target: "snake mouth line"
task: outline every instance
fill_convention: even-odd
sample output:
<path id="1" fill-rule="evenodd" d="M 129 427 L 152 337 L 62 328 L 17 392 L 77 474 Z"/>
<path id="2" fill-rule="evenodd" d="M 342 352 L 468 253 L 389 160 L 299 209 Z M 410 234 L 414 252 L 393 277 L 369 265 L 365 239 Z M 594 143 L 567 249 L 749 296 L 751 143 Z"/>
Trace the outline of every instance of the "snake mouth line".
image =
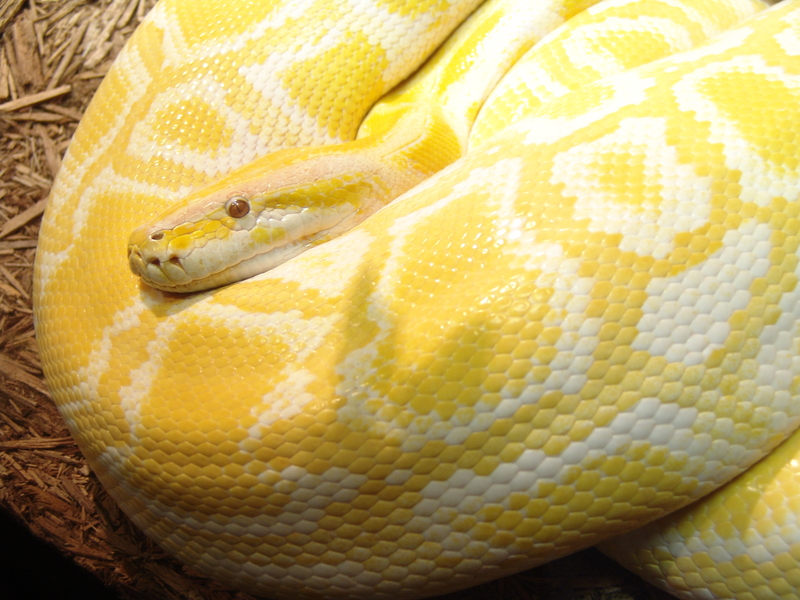
<path id="1" fill-rule="evenodd" d="M 182 258 L 174 255 L 164 260 L 152 255 L 148 256 L 136 244 L 128 248 L 128 259 L 131 272 L 152 288 L 175 293 L 193 293 L 227 285 L 267 272 L 312 248 L 338 236 L 344 221 L 340 221 L 332 226 L 283 243 L 276 247 L 266 247 L 260 252 L 253 252 L 234 263 L 226 265 L 214 271 L 209 271 L 200 277 L 192 277 L 185 263 L 192 258 L 192 253 Z"/>

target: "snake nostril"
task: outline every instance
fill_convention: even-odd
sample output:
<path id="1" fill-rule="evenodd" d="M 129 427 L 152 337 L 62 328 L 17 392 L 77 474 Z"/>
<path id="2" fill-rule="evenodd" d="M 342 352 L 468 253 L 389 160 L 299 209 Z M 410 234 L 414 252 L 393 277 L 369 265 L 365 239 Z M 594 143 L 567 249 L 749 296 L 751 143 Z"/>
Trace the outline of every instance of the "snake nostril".
<path id="1" fill-rule="evenodd" d="M 151 265 L 158 266 L 160 265 L 160 260 L 157 258 L 151 258 L 147 260 L 147 263 Z"/>
<path id="2" fill-rule="evenodd" d="M 179 258 L 174 256 L 170 258 L 169 261 L 171 264 L 180 266 L 181 264 L 181 262 Z"/>
<path id="3" fill-rule="evenodd" d="M 158 241 L 164 238 L 164 234 L 163 231 L 158 231 L 151 233 L 149 237 L 152 241 Z"/>

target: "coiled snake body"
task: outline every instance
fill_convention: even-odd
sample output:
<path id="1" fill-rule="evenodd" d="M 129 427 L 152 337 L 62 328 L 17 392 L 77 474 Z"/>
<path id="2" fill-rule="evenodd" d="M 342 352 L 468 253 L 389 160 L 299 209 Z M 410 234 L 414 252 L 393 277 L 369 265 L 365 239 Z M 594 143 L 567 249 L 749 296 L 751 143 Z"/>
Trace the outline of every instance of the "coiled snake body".
<path id="1" fill-rule="evenodd" d="M 365 116 L 375 102 L 406 78 L 475 7 L 476 2 L 426 3 L 367 0 L 262 2 L 162 0 L 135 33 L 103 83 L 71 144 L 42 225 L 35 281 L 36 324 L 47 381 L 71 430 L 100 480 L 133 521 L 170 552 L 207 574 L 254 593 L 284 598 L 340 597 L 413 598 L 454 590 L 534 565 L 625 532 L 683 507 L 737 476 L 789 437 L 775 453 L 704 502 L 604 545 L 604 550 L 683 597 L 796 598 L 800 580 L 800 533 L 794 467 L 800 419 L 798 160 L 800 156 L 800 2 L 788 1 L 751 18 L 763 6 L 748 0 L 659 1 L 531 2 L 522 13 L 537 12 L 529 24 L 500 1 L 478 10 L 424 69 Z M 409 191 L 352 230 L 255 277 L 203 293 L 183 295 L 156 290 L 132 275 L 124 249 L 129 233 L 185 197 L 202 196 L 217 179 L 275 150 L 345 143 L 358 137 L 385 136 L 396 146 L 376 145 L 380 173 L 402 173 L 391 193 Z M 149 237 L 181 247 L 234 237 L 237 221 L 230 215 Z M 495 71 L 468 72 L 495 52 L 502 72 L 521 59 L 498 85 Z M 131 263 L 168 269 L 182 258 L 175 249 L 161 258 L 131 258 Z M 534 41 L 575 13 L 581 14 L 521 58 Z M 623 69 L 677 50 L 686 51 L 629 71 Z M 355 167 L 346 173 L 348 190 L 363 180 Z M 408 122 L 400 115 L 432 105 Z M 732 31 L 688 49 L 729 26 Z"/>

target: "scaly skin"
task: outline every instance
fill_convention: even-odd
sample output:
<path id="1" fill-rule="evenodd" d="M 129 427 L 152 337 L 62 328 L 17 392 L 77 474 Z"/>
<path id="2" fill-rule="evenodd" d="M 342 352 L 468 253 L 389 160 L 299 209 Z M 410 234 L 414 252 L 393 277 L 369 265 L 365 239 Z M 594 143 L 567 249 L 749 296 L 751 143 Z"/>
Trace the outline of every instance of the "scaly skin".
<path id="1" fill-rule="evenodd" d="M 186 196 L 273 149 L 351 141 L 368 106 L 404 77 L 466 13 L 430 18 L 393 3 L 197 3 L 167 0 L 140 26 L 96 96 L 67 154 L 43 223 L 36 269 L 36 322 L 45 373 L 60 409 L 95 472 L 126 513 L 163 547 L 207 574 L 247 591 L 279 598 L 416 598 L 461 588 L 550 560 L 678 509 L 725 483 L 773 449 L 800 424 L 797 265 L 800 125 L 798 2 L 792 2 L 696 50 L 591 83 L 539 107 L 351 230 L 257 277 L 208 292 L 180 297 L 154 290 L 131 274 L 123 248 L 130 231 Z M 348 17 L 359 32 L 370 24 L 398 33 L 346 33 Z M 562 16 L 584 3 L 544 3 Z M 749 4 L 717 1 L 721 13 L 731 15 Z M 384 115 L 404 102 L 391 95 Z"/>
<path id="2" fill-rule="evenodd" d="M 601 545 L 600 549 L 652 583 L 685 600 L 707 600 L 711 598 L 735 598 L 739 600 L 762 600 L 766 599 L 797 600 L 800 583 L 800 472 L 797 465 L 800 452 L 800 432 L 796 432 L 768 456 L 735 480 L 701 501 L 641 529 Z"/>

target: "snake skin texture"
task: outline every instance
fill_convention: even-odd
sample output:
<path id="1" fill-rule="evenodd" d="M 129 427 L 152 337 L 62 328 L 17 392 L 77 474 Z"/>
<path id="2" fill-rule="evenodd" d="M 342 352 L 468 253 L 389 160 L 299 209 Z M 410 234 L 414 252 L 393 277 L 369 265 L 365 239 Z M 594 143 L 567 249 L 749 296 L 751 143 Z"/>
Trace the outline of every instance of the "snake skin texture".
<path id="1" fill-rule="evenodd" d="M 684 598 L 796 598 L 800 572 L 795 469 L 800 406 L 799 292 L 800 0 L 768 8 L 748 0 L 575 1 L 542 0 L 530 37 L 536 43 L 492 90 L 482 89 L 449 125 L 477 117 L 462 157 L 346 233 L 258 276 L 210 291 L 182 296 L 152 289 L 131 273 L 124 247 L 131 231 L 214 181 L 278 149 L 346 143 L 379 131 L 405 101 L 401 92 L 451 58 L 442 53 L 393 93 L 465 18 L 467 28 L 506 5 L 499 1 L 473 13 L 478 2 L 162 0 L 132 37 L 99 89 L 67 153 L 42 224 L 35 274 L 35 317 L 44 370 L 55 400 L 94 472 L 129 517 L 161 546 L 195 568 L 236 588 L 275 598 L 419 598 L 455 590 L 530 567 L 615 536 L 603 549 Z M 446 69 L 438 100 L 458 98 L 459 73 Z"/>
<path id="2" fill-rule="evenodd" d="M 695 600 L 711 600 L 717 598 L 735 598 L 739 600 L 781 599 L 793 600 L 799 597 L 800 583 L 800 472 L 797 457 L 800 452 L 800 432 L 797 432 L 766 458 L 720 490 L 685 509 L 636 531 L 600 545 L 604 552 L 651 582 L 681 598 Z"/>

